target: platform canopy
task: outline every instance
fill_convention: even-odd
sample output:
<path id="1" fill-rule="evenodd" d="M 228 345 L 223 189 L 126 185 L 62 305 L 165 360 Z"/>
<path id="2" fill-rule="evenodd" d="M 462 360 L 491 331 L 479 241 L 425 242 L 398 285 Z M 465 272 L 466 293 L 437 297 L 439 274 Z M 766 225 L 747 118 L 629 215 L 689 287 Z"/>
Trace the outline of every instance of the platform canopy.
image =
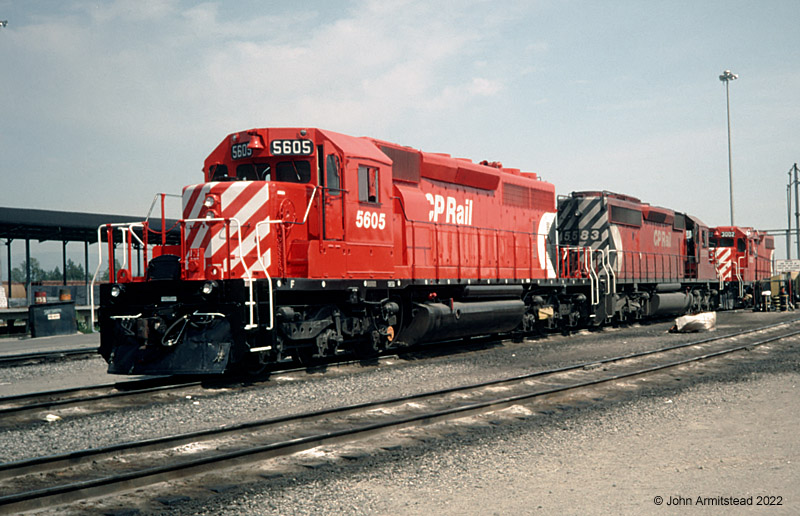
<path id="1" fill-rule="evenodd" d="M 72 242 L 77 241 L 91 243 L 97 242 L 97 230 L 100 225 L 110 223 L 130 223 L 141 222 L 145 218 L 119 215 L 86 213 L 76 212 L 0 207 L 0 239 L 15 240 L 19 239 L 28 240 Z M 155 231 L 161 231 L 161 219 L 151 220 L 151 229 Z M 171 229 L 175 225 L 175 220 L 167 220 L 167 227 Z M 120 237 L 117 231 L 116 239 Z"/>
<path id="2" fill-rule="evenodd" d="M 53 241 L 62 242 L 62 284 L 67 285 L 67 270 L 66 247 L 68 242 L 84 242 L 85 281 L 88 289 L 89 281 L 89 245 L 98 242 L 98 228 L 105 224 L 125 224 L 142 222 L 144 217 L 33 209 L 0 207 L 0 241 L 6 242 L 7 252 L 7 266 L 8 292 L 11 293 L 12 258 L 11 245 L 16 239 L 25 241 L 26 291 L 29 304 L 31 299 L 30 241 Z M 166 240 L 171 244 L 179 243 L 180 230 L 175 220 L 169 219 L 165 221 L 168 232 Z M 148 240 L 153 243 L 161 243 L 160 235 L 162 223 L 160 217 L 150 220 L 150 232 Z M 122 242 L 122 231 L 114 231 L 114 242 Z M 107 231 L 100 231 L 100 240 L 107 241 Z M 142 239 L 141 228 L 133 229 Z"/>

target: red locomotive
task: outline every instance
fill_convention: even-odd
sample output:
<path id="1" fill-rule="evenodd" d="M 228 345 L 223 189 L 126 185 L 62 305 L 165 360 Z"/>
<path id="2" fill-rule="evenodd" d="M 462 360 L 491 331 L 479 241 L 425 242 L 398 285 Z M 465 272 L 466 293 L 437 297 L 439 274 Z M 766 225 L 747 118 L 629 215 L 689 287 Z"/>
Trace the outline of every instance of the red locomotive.
<path id="1" fill-rule="evenodd" d="M 745 297 L 747 286 L 759 280 L 769 278 L 773 273 L 774 238 L 752 228 L 729 226 L 715 227 L 710 235 L 709 243 L 714 252 L 710 257 L 721 285 L 728 291 L 722 305 L 726 308 L 732 308 L 738 299 Z"/>
<path id="2" fill-rule="evenodd" d="M 711 229 L 694 216 L 650 205 L 630 196 L 604 192 L 575 192 L 559 199 L 558 226 L 563 277 L 589 278 L 596 325 L 605 322 L 610 318 L 629 319 L 721 308 L 732 308 L 742 302 L 750 292 L 753 282 L 770 277 L 774 238 L 748 228 L 727 227 Z"/>
<path id="3" fill-rule="evenodd" d="M 302 362 L 346 352 L 373 353 L 418 342 L 506 332 L 530 333 L 545 328 L 574 326 L 711 308 L 719 304 L 718 269 L 710 253 L 709 228 L 688 215 L 648 205 L 632 197 L 604 192 L 581 192 L 556 201 L 555 187 L 531 174 L 485 162 L 477 163 L 369 138 L 357 138 L 318 128 L 251 129 L 229 135 L 205 161 L 203 183 L 183 188 L 179 244 L 169 244 L 163 228 L 160 245 L 150 245 L 150 222 L 122 228 L 129 249 L 123 268 L 110 271 L 116 282 L 101 286 L 101 353 L 109 363 L 109 372 L 125 374 L 219 373 L 240 369 L 258 370 L 262 365 L 292 357 Z M 133 275 L 129 257 L 136 242 L 146 265 L 143 276 Z M 114 264 L 114 247 L 109 245 L 109 263 Z M 109 238 L 116 227 L 104 226 Z"/>

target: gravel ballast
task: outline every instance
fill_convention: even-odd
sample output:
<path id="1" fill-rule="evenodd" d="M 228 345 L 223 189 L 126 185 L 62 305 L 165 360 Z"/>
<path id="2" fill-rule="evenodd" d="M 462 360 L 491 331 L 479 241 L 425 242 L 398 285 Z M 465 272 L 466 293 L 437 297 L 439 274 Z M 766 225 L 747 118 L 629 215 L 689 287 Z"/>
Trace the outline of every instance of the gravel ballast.
<path id="1" fill-rule="evenodd" d="M 655 389 L 627 401 L 582 408 L 497 426 L 484 424 L 450 437 L 380 453 L 353 466 L 344 461 L 333 461 L 326 469 L 309 471 L 177 508 L 166 513 L 238 515 L 317 514 L 544 514 L 797 514 L 800 509 L 800 440 L 797 436 L 800 425 L 800 355 L 793 349 L 753 366 L 744 363 L 726 378 L 715 376 L 685 387 Z M 759 500 L 783 505 L 758 506 Z M 733 506 L 734 500 L 754 505 Z"/>
<path id="2" fill-rule="evenodd" d="M 297 469 L 253 483 L 230 478 L 237 488 L 162 506 L 156 502 L 145 511 L 172 514 L 604 514 L 678 513 L 675 506 L 667 506 L 671 496 L 698 497 L 766 495 L 783 496 L 783 506 L 753 508 L 771 514 L 793 514 L 799 507 L 791 492 L 800 482 L 796 428 L 800 428 L 800 413 L 797 406 L 798 353 L 788 344 L 773 353 L 738 361 L 730 368 L 676 382 L 674 386 L 641 390 L 627 398 L 520 419 L 506 418 L 500 425 L 478 420 L 445 438 L 425 439 L 362 454 L 360 459 L 325 458 L 319 466 Z M 326 374 L 299 375 L 293 380 L 273 381 L 249 391 L 219 390 L 177 403 L 130 409 L 92 417 L 76 417 L 0 433 L 0 462 L 33 456 L 326 407 L 452 386 L 599 358 L 662 344 L 698 339 L 697 335 L 665 334 L 669 322 L 654 325 L 512 344 L 418 360 L 402 359 L 389 366 L 333 368 Z M 794 314 L 721 314 L 718 334 L 795 318 Z M 32 377 L 34 369 L 12 368 L 17 376 Z M 692 506 L 692 513 L 720 513 L 705 507 Z M 69 368 L 66 364 L 36 366 L 45 375 L 50 367 Z M 664 506 L 654 505 L 656 495 L 664 498 Z"/>

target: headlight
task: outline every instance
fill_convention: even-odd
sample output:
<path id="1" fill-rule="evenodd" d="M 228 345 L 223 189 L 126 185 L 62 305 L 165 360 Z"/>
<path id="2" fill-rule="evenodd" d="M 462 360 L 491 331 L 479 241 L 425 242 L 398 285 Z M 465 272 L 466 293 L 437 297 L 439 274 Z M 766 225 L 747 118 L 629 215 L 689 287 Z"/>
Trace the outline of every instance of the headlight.
<path id="1" fill-rule="evenodd" d="M 216 289 L 218 285 L 216 281 L 208 281 L 203 284 L 201 291 L 203 295 L 209 295 Z"/>
<path id="2" fill-rule="evenodd" d="M 212 208 L 215 204 L 215 200 L 213 196 L 210 195 L 205 198 L 203 205 L 208 208 Z"/>
<path id="3" fill-rule="evenodd" d="M 120 285 L 112 285 L 110 293 L 112 297 L 116 298 L 120 296 L 123 290 L 122 286 Z"/>

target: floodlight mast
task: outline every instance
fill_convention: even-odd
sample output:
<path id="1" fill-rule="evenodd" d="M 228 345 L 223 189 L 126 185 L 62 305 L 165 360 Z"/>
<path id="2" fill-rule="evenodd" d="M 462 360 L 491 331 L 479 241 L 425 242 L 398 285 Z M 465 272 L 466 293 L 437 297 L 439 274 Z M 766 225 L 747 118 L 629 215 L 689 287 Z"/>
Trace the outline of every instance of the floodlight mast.
<path id="1" fill-rule="evenodd" d="M 729 81 L 738 79 L 738 74 L 732 74 L 730 70 L 726 70 L 719 77 L 720 80 L 725 83 L 726 87 L 727 117 L 728 150 L 729 174 L 730 204 L 730 222 L 731 226 L 734 226 L 734 203 L 732 177 L 731 141 L 730 103 L 729 98 Z"/>

